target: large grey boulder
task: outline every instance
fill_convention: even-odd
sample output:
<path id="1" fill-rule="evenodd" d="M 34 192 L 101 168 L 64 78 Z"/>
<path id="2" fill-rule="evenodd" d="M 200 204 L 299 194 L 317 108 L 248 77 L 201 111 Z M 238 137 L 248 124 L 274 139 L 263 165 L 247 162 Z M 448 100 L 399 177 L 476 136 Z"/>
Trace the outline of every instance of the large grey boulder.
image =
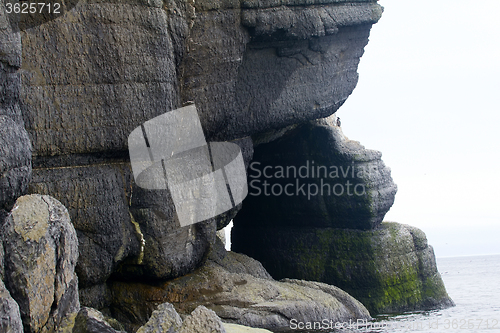
<path id="1" fill-rule="evenodd" d="M 74 325 L 70 333 L 126 333 L 125 331 L 121 331 L 117 330 L 110 324 L 102 313 L 95 309 L 86 307 L 82 307 L 78 313 L 75 319 Z"/>
<path id="2" fill-rule="evenodd" d="M 79 307 L 78 294 L 78 280 L 74 270 L 78 256 L 78 243 L 75 230 L 72 225 L 66 208 L 58 201 L 48 196 L 30 195 L 19 198 L 1 230 L 5 252 L 4 264 L 5 268 L 5 283 L 12 296 L 19 305 L 25 332 L 38 332 L 55 330 L 65 316 L 78 311 Z"/>

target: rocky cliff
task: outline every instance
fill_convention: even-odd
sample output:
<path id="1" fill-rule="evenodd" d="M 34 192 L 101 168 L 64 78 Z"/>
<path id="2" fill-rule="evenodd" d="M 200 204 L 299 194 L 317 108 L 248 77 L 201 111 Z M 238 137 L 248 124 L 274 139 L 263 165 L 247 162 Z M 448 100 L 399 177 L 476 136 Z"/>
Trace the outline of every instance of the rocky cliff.
<path id="1" fill-rule="evenodd" d="M 22 32 L 23 65 L 21 102 L 25 123 L 33 145 L 34 169 L 30 192 L 53 195 L 68 208 L 79 237 L 80 258 L 77 267 L 81 288 L 91 288 L 83 299 L 84 304 L 93 305 L 92 292 L 99 284 L 101 289 L 112 274 L 123 277 L 173 278 L 185 274 L 200 264 L 215 238 L 216 219 L 178 230 L 169 191 L 145 191 L 137 187 L 131 179 L 126 145 L 128 134 L 143 122 L 192 100 L 196 103 L 207 139 L 232 140 L 262 131 L 328 115 L 335 112 L 352 91 L 357 81 L 357 64 L 367 42 L 370 26 L 380 18 L 381 8 L 373 1 L 341 1 L 318 3 L 217 2 L 149 1 L 106 2 L 80 1 L 73 9 L 60 18 Z M 219 226 L 227 224 L 234 212 L 218 219 Z"/>
<path id="2" fill-rule="evenodd" d="M 437 308 L 454 305 L 447 294 L 436 266 L 433 249 L 428 245 L 424 233 L 418 229 L 395 223 L 382 223 L 384 216 L 393 204 L 397 189 L 390 175 L 390 170 L 382 161 L 380 152 L 366 149 L 357 142 L 348 139 L 331 118 L 303 124 L 289 130 L 276 140 L 257 146 L 248 174 L 249 195 L 242 209 L 235 218 L 232 238 L 234 251 L 242 252 L 260 261 L 273 277 L 278 279 L 290 277 L 324 282 L 341 287 L 361 301 L 373 314 Z"/>
<path id="3" fill-rule="evenodd" d="M 382 9 L 375 0 L 129 0 L 67 1 L 64 14 L 43 22 L 0 14 L 0 222 L 3 232 L 2 279 L 2 304 L 13 320 L 0 322 L 1 327 L 24 327 L 25 332 L 54 331 L 58 326 L 62 332 L 121 331 L 124 327 L 108 316 L 119 318 L 129 331 L 164 325 L 160 316 L 175 317 L 167 308 L 155 309 L 163 300 L 171 302 L 181 314 L 195 317 L 181 324 L 172 318 L 167 327 L 184 332 L 195 323 L 210 321 L 218 332 L 231 329 L 219 324 L 214 313 L 196 308 L 201 304 L 228 322 L 271 328 L 287 327 L 287 318 L 297 317 L 305 320 L 369 318 L 366 308 L 343 291 L 323 283 L 294 280 L 274 281 L 260 264 L 247 257 L 222 251 L 215 234 L 236 216 L 235 247 L 255 255 L 278 277 L 271 262 L 309 236 L 311 231 L 346 228 L 358 231 L 374 243 L 384 215 L 393 202 L 396 188 L 378 152 L 367 151 L 355 143 L 343 141 L 341 133 L 330 128 L 326 120 L 314 124 L 309 121 L 331 115 L 343 104 L 357 84 L 357 67 L 372 26 L 381 17 Z M 353 175 L 350 191 L 363 190 L 363 196 L 298 197 L 286 202 L 274 196 L 251 196 L 240 206 L 203 222 L 181 228 L 169 190 L 144 190 L 134 183 L 128 155 L 127 139 L 130 132 L 148 120 L 191 102 L 196 104 L 206 140 L 232 141 L 240 145 L 250 176 L 253 161 L 275 166 L 296 161 L 295 147 L 307 159 L 348 167 L 366 167 L 366 175 Z M 330 233 L 322 248 L 307 254 L 293 251 L 280 277 L 300 277 L 303 261 L 324 252 L 320 261 L 335 255 L 325 249 L 335 237 Z M 414 270 L 418 258 L 433 258 L 428 248 L 413 251 L 410 240 L 403 253 L 419 251 L 404 267 L 418 275 L 417 282 L 436 273 L 430 260 L 423 270 Z M 340 278 L 350 279 L 339 269 L 340 279 L 333 281 L 322 265 L 308 279 L 340 284 L 353 293 L 360 291 Z M 274 252 L 265 241 L 274 234 L 287 239 Z M 28 261 L 33 259 L 46 264 L 49 280 L 39 281 L 41 270 Z M 443 288 L 428 288 L 424 294 L 444 299 Z M 43 301 L 23 286 L 39 284 Z M 304 228 L 290 239 L 281 231 Z M 252 244 L 247 235 L 266 236 Z M 45 196 L 19 197 L 27 191 Z M 260 247 L 270 250 L 268 256 L 260 256 Z M 358 249 L 369 257 L 372 247 Z M 323 188 L 316 178 L 310 184 Z M 254 159 L 254 141 L 259 144 Z"/>

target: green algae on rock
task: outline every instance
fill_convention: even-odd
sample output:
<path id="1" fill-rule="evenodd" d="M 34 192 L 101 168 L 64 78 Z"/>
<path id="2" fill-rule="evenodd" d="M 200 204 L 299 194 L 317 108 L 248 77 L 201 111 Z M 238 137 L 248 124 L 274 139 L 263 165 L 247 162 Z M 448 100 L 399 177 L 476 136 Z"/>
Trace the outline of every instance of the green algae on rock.
<path id="1" fill-rule="evenodd" d="M 424 233 L 416 228 L 402 224 L 385 222 L 375 229 L 366 231 L 330 228 L 291 228 L 278 230 L 274 228 L 254 230 L 246 230 L 246 236 L 254 242 L 255 248 L 263 249 L 266 254 L 254 253 L 254 257 L 260 260 L 274 278 L 294 277 L 300 279 L 320 281 L 337 286 L 346 291 L 365 305 L 373 314 L 448 307 L 454 305 L 448 295 L 436 266 L 433 249 L 428 244 Z"/>

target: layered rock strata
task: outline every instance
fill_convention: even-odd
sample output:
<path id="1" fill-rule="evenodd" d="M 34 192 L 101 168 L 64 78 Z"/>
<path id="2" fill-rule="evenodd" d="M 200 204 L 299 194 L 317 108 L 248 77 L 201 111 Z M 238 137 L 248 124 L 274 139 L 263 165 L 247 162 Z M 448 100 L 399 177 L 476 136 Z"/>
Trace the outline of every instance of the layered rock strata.
<path id="1" fill-rule="evenodd" d="M 296 1 L 275 2 L 261 1 L 152 1 L 132 0 L 124 2 L 81 0 L 73 9 L 57 19 L 22 31 L 23 57 L 21 107 L 24 121 L 33 145 L 34 169 L 30 192 L 52 195 L 67 207 L 78 234 L 80 257 L 77 268 L 83 305 L 105 307 L 110 300 L 106 282 L 110 279 L 168 279 L 181 276 L 201 265 L 215 239 L 215 231 L 227 225 L 239 207 L 222 216 L 180 230 L 169 191 L 146 191 L 137 187 L 132 180 L 127 150 L 127 137 L 132 130 L 146 121 L 191 101 L 196 103 L 207 140 L 233 140 L 275 127 L 279 127 L 332 114 L 351 93 L 357 81 L 356 69 L 372 25 L 381 17 L 381 7 L 374 1 L 318 1 L 313 3 Z M 251 154 L 251 139 L 240 141 L 243 146 L 250 146 L 247 162 Z"/>
<path id="2" fill-rule="evenodd" d="M 21 110 L 19 105 L 21 85 L 20 75 L 18 70 L 21 65 L 21 40 L 19 31 L 11 23 L 8 16 L 3 8 L 5 1 L 0 1 L 0 12 L 0 225 L 18 197 L 25 193 L 31 176 L 31 169 L 32 149 L 28 134 L 25 129 Z"/>

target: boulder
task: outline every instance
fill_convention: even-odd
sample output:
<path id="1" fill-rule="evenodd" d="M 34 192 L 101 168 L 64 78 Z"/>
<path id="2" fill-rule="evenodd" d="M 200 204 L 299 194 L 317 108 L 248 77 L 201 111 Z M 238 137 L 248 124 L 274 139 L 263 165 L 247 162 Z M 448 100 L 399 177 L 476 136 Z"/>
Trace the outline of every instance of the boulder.
<path id="1" fill-rule="evenodd" d="M 245 234 L 247 229 L 257 228 L 322 227 L 345 228 L 367 230 L 375 227 L 380 224 L 393 203 L 397 189 L 390 175 L 390 170 L 382 161 L 380 152 L 366 149 L 360 144 L 345 137 L 340 128 L 332 124 L 329 118 L 297 126 L 290 130 L 274 141 L 257 146 L 248 173 L 249 192 L 242 209 L 234 219 L 235 226 L 233 231 L 235 250 L 239 252 L 250 253 L 246 248 L 247 244 L 251 247 L 251 241 Z"/>
<path id="2" fill-rule="evenodd" d="M 76 316 L 74 325 L 71 333 L 126 333 L 125 331 L 117 330 L 110 324 L 102 313 L 95 309 L 86 307 L 82 307 Z"/>
<path id="3" fill-rule="evenodd" d="M 168 332 L 177 333 L 181 328 L 183 324 L 182 319 L 176 311 L 172 304 L 168 303 L 163 303 L 156 308 L 153 312 L 150 318 L 146 324 L 138 329 L 136 333 L 145 333 Z"/>
<path id="4" fill-rule="evenodd" d="M 274 281 L 258 262 L 244 255 L 217 250 L 203 266 L 191 273 L 179 278 L 158 284 L 149 284 L 134 282 L 113 281 L 111 287 L 114 297 L 111 310 L 121 322 L 128 323 L 131 328 L 143 325 L 159 303 L 170 302 L 181 315 L 188 315 L 201 305 L 213 311 L 225 322 L 273 330 L 289 328 L 291 317 L 301 321 L 320 321 L 325 318 L 335 321 L 343 321 L 351 319 L 369 319 L 370 315 L 364 306 L 345 292 L 338 288 L 321 283 L 294 280 Z M 224 247 L 219 240 L 216 246 Z"/>
<path id="5" fill-rule="evenodd" d="M 207 332 L 216 333 L 227 333 L 221 320 L 214 311 L 208 309 L 200 304 L 189 316 L 188 315 L 185 319 L 178 333 L 203 333 Z"/>
<path id="6" fill-rule="evenodd" d="M 436 265 L 433 249 L 428 244 L 424 233 L 419 229 L 403 224 L 384 222 L 377 228 L 369 231 L 329 228 L 277 228 L 247 230 L 246 237 L 252 239 L 256 258 L 261 259 L 263 264 L 269 271 L 273 277 L 278 279 L 288 277 L 307 280 L 320 281 L 337 286 L 346 291 L 366 306 L 372 314 L 383 313 L 398 313 L 406 311 L 426 310 L 453 306 L 453 302 L 448 295 Z"/>
<path id="7" fill-rule="evenodd" d="M 55 330 L 65 316 L 78 311 L 79 307 L 78 290 L 78 280 L 74 270 L 78 256 L 78 243 L 75 230 L 72 225 L 66 208 L 58 201 L 48 196 L 34 195 L 19 197 L 13 209 L 2 228 L 3 244 L 5 251 L 5 283 L 12 296 L 19 305 L 25 332 L 38 332 Z"/>

